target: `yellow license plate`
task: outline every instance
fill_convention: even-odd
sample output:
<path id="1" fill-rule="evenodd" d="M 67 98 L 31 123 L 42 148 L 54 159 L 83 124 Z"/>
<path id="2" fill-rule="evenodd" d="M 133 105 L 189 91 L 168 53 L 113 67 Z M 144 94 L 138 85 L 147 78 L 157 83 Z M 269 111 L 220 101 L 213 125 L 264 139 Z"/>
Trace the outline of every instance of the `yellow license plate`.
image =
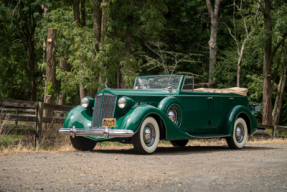
<path id="1" fill-rule="evenodd" d="M 105 127 L 115 127 L 116 125 L 116 118 L 104 118 L 102 122 L 102 126 Z"/>

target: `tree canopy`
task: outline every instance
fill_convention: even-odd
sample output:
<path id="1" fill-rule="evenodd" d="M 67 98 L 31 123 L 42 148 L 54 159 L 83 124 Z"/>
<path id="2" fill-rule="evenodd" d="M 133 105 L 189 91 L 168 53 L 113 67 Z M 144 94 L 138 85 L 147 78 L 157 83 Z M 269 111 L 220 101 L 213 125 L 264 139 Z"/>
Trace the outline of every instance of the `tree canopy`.
<path id="1" fill-rule="evenodd" d="M 208 86 L 211 78 L 217 88 L 222 88 L 239 86 L 249 88 L 248 98 L 251 103 L 258 103 L 267 108 L 263 102 L 264 94 L 270 93 L 269 106 L 278 108 L 277 100 L 282 98 L 282 104 L 279 124 L 287 126 L 287 92 L 285 87 L 287 62 L 287 2 L 283 0 L 274 1 L 266 0 L 203 1 L 199 0 L 159 0 L 155 1 L 149 0 L 69 0 L 59 1 L 37 0 L 0 0 L 0 98 L 5 98 L 40 101 L 44 99 L 45 91 L 49 85 L 45 84 L 46 64 L 46 48 L 48 27 L 57 29 L 56 52 L 56 82 L 53 90 L 55 97 L 62 98 L 64 103 L 74 105 L 79 103 L 81 89 L 87 95 L 93 97 L 100 89 L 104 88 L 104 83 L 108 78 L 108 85 L 112 88 L 131 88 L 136 76 L 153 74 L 180 74 L 193 75 L 196 81 Z M 216 41 L 216 53 L 212 61 L 214 68 L 210 75 L 210 50 L 214 48 L 210 42 L 214 28 L 217 32 Z M 214 10 L 219 2 L 217 22 L 212 21 L 210 11 Z M 265 64 L 268 45 L 270 50 L 268 63 Z M 258 122 L 262 122 L 262 113 L 259 113 Z M 263 85 L 267 81 L 268 91 Z M 271 18 L 268 29 L 266 22 Z M 269 69 L 263 69 L 268 64 Z"/>

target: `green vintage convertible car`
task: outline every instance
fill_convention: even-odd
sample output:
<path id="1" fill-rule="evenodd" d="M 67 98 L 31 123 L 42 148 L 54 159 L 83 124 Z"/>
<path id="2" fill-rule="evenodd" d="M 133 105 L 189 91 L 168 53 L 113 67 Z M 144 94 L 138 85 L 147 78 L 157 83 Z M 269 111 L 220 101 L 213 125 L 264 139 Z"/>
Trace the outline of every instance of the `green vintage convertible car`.
<path id="1" fill-rule="evenodd" d="M 73 147 L 79 150 L 92 150 L 98 141 L 116 141 L 124 143 L 132 143 L 136 151 L 140 153 L 153 153 L 157 148 L 159 140 L 169 140 L 174 147 L 184 147 L 190 139 L 221 138 L 225 138 L 230 148 L 234 149 L 243 148 L 247 140 L 249 134 L 253 134 L 257 129 L 257 124 L 254 117 L 256 113 L 255 107 L 250 105 L 246 96 L 248 89 L 240 88 L 217 89 L 195 88 L 194 78 L 191 76 L 177 75 L 156 75 L 152 76 L 140 76 L 136 78 L 133 89 L 111 89 L 107 88 L 102 90 L 93 98 L 87 97 L 83 98 L 80 105 L 72 109 L 67 115 L 64 124 L 64 128 L 59 129 L 59 134 L 70 136 Z"/>

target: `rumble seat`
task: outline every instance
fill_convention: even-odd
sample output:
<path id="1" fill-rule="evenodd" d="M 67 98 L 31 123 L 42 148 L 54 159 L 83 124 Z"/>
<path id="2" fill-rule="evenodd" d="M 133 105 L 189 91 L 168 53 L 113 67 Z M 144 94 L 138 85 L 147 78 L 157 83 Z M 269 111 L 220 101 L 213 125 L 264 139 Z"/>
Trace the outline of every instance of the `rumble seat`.
<path id="1" fill-rule="evenodd" d="M 246 88 L 235 87 L 231 88 L 220 89 L 206 88 L 200 88 L 194 89 L 194 92 L 208 92 L 223 93 L 231 93 L 238 94 L 243 96 L 247 96 L 248 89 Z"/>

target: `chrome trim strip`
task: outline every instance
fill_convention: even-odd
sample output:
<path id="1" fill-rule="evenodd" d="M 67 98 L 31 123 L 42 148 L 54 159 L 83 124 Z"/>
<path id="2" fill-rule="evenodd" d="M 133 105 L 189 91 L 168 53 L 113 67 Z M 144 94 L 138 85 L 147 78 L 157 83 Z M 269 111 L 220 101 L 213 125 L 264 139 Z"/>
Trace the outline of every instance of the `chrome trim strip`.
<path id="1" fill-rule="evenodd" d="M 191 135 L 186 132 L 186 134 L 187 134 L 191 137 L 201 139 L 214 138 L 229 137 L 231 136 L 227 134 L 223 135 L 225 134 L 211 135 L 207 135 L 199 136 Z"/>
<path id="2" fill-rule="evenodd" d="M 72 129 L 68 128 L 62 128 L 58 130 L 58 133 L 62 136 L 73 136 L 71 137 L 80 136 L 95 136 L 104 137 L 107 139 L 110 137 L 117 137 L 122 138 L 131 137 L 135 134 L 134 133 L 132 130 L 114 129 L 107 129 L 109 128 L 103 129 L 78 129 L 73 126 L 73 128 Z"/>

